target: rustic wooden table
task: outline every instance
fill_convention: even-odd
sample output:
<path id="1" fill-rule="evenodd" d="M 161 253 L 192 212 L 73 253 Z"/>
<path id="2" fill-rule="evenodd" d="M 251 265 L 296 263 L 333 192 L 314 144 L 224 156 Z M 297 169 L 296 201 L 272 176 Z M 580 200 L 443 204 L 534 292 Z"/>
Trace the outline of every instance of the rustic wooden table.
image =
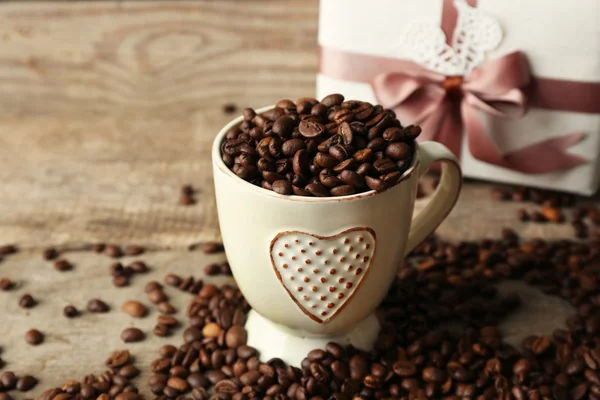
<path id="1" fill-rule="evenodd" d="M 124 347 L 118 336 L 123 327 L 137 326 L 149 332 L 155 323 L 156 310 L 146 319 L 134 320 L 117 310 L 123 300 L 143 297 L 143 284 L 151 279 L 161 279 L 168 272 L 198 276 L 207 262 L 224 258 L 186 251 L 189 244 L 219 238 L 208 149 L 214 135 L 232 116 L 221 111 L 224 104 L 259 107 L 283 97 L 296 98 L 314 93 L 317 64 L 317 2 L 296 0 L 93 2 L 37 3 L 21 2 L 0 4 L 0 243 L 16 243 L 23 250 L 0 264 L 0 275 L 22 282 L 16 291 L 0 293 L 0 340 L 7 369 L 20 373 L 31 372 L 43 380 L 31 395 L 90 370 L 102 372 L 104 359 L 114 350 Z M 498 236 L 503 225 L 513 227 L 526 237 L 572 237 L 569 225 L 523 224 L 514 217 L 519 204 L 496 202 L 489 194 L 490 184 L 467 183 L 456 208 L 439 230 L 440 236 L 455 240 Z M 502 290 L 517 290 L 527 299 L 522 309 L 501 326 L 510 341 L 517 342 L 526 334 L 547 333 L 560 326 L 571 309 L 565 303 L 518 284 L 510 284 Z M 115 289 L 106 270 L 111 262 L 107 257 L 81 250 L 85 244 L 96 242 L 145 245 L 152 250 L 141 256 L 153 269 L 150 275 L 135 278 L 132 287 Z M 108 315 L 86 315 L 74 321 L 61 317 L 62 307 L 71 302 L 82 308 L 90 297 L 105 298 L 115 311 Z M 148 364 L 161 344 L 181 342 L 179 332 L 171 339 L 154 338 L 128 346 L 144 366 Z M 74 271 L 60 274 L 41 258 L 42 248 L 54 244 L 76 265 Z M 177 204 L 180 186 L 188 183 L 199 189 L 197 205 L 186 207 Z M 34 326 L 48 335 L 45 344 L 34 348 L 24 344 L 23 333 Z M 16 305 L 22 293 L 32 293 L 41 303 L 27 312 Z M 189 297 L 170 291 L 175 306 L 183 309 Z"/>

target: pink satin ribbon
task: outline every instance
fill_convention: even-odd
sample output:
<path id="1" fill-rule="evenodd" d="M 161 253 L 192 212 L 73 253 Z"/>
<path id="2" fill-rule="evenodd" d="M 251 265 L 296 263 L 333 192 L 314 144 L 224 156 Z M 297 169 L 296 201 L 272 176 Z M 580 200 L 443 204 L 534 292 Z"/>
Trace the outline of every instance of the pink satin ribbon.
<path id="1" fill-rule="evenodd" d="M 394 109 L 401 119 L 422 125 L 422 140 L 436 140 L 446 145 L 456 156 L 461 154 L 462 131 L 466 132 L 469 149 L 473 157 L 485 162 L 524 173 L 533 174 L 545 173 L 573 167 L 586 162 L 585 158 L 565 152 L 568 147 L 578 142 L 584 137 L 584 133 L 575 133 L 544 141 L 507 154 L 501 154 L 480 120 L 479 111 L 498 117 L 521 117 L 526 112 L 526 96 L 522 89 L 530 83 L 529 69 L 524 55 L 518 51 L 502 57 L 485 63 L 463 77 L 449 78 L 408 61 L 400 72 L 388 72 L 377 75 L 371 83 L 378 102 L 385 107 Z"/>
<path id="2" fill-rule="evenodd" d="M 402 120 L 423 125 L 421 139 L 438 141 L 446 145 L 457 157 L 461 154 L 462 132 L 466 132 L 469 150 L 475 158 L 488 163 L 528 174 L 539 174 L 571 168 L 588 162 L 582 157 L 568 153 L 567 149 L 583 139 L 586 134 L 579 132 L 549 139 L 506 154 L 501 153 L 483 125 L 480 114 L 485 113 L 496 117 L 517 118 L 523 115 L 529 107 L 587 113 L 600 113 L 600 83 L 574 82 L 532 77 L 526 58 L 521 52 L 514 52 L 497 59 L 482 64 L 463 77 L 447 77 L 427 69 L 411 61 L 351 53 L 329 48 L 321 48 L 321 74 L 338 79 L 370 83 L 378 101 L 384 107 L 393 109 Z M 451 5 L 451 0 L 444 0 L 442 27 L 449 39 L 456 23 L 456 11 Z M 469 0 L 469 5 L 476 6 L 476 0 Z"/>

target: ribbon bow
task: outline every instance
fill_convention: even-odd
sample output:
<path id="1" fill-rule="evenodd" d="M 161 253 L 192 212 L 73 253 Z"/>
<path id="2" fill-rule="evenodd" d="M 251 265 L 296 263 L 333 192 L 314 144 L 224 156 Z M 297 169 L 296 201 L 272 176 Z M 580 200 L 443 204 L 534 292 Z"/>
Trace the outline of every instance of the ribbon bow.
<path id="1" fill-rule="evenodd" d="M 530 83 L 531 76 L 527 60 L 521 52 L 514 52 L 482 64 L 463 77 L 459 76 L 448 77 L 429 70 L 413 62 L 407 62 L 401 72 L 388 72 L 377 75 L 372 82 L 373 89 L 379 103 L 384 107 L 393 109 L 401 118 L 422 125 L 422 138 L 426 140 L 436 140 L 446 145 L 456 156 L 461 154 L 462 132 L 466 132 L 469 150 L 476 159 L 502 167 L 529 174 L 539 174 L 573 167 L 586 162 L 585 158 L 565 152 L 568 148 L 584 138 L 585 133 L 573 133 L 539 142 L 516 151 L 502 154 L 486 130 L 478 113 L 482 112 L 499 117 L 520 117 L 526 112 L 526 96 L 524 90 Z"/>

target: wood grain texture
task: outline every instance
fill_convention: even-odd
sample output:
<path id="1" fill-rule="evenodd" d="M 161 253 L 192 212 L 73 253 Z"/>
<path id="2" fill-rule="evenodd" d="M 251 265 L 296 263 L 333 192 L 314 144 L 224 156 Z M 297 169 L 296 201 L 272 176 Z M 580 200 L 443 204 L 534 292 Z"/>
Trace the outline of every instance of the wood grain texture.
<path id="1" fill-rule="evenodd" d="M 209 151 L 213 136 L 231 118 L 220 110 L 224 103 L 261 107 L 285 96 L 294 98 L 313 94 L 317 59 L 317 2 L 253 0 L 249 1 L 18 3 L 0 3 L 0 183 L 0 242 L 17 242 L 26 248 L 52 243 L 76 243 L 94 241 L 140 242 L 163 246 L 183 246 L 195 241 L 218 236 L 212 184 Z M 196 207 L 177 206 L 179 187 L 186 182 L 200 188 Z"/>

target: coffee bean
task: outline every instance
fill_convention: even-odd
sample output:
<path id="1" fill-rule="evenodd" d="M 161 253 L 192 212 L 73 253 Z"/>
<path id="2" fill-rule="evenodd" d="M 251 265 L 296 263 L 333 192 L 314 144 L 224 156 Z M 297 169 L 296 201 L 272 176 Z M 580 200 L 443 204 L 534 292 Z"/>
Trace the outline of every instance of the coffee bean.
<path id="1" fill-rule="evenodd" d="M 4 390 L 11 390 L 15 388 L 16 386 L 17 380 L 18 380 L 15 374 L 11 371 L 6 371 L 1 374 L 0 375 L 0 383 Z"/>
<path id="2" fill-rule="evenodd" d="M 48 261 L 53 260 L 57 258 L 59 254 L 57 250 L 56 249 L 51 247 L 44 250 L 42 256 L 43 254 L 43 259 Z"/>
<path id="3" fill-rule="evenodd" d="M 115 276 L 113 279 L 113 285 L 116 287 L 124 287 L 129 286 L 130 282 L 130 277 L 126 275 L 122 275 L 118 276 Z"/>
<path id="4" fill-rule="evenodd" d="M 201 329 L 194 326 L 191 326 L 184 331 L 183 336 L 184 340 L 186 343 L 190 343 L 196 340 L 200 340 L 203 336 L 202 331 Z"/>
<path id="5" fill-rule="evenodd" d="M 145 285 L 144 292 L 147 293 L 148 293 L 155 290 L 162 290 L 162 285 L 159 283 L 155 281 L 150 281 Z"/>
<path id="6" fill-rule="evenodd" d="M 153 329 L 153 333 L 157 336 L 161 337 L 165 337 L 171 335 L 171 332 L 170 328 L 166 325 L 161 324 L 157 324 Z"/>
<path id="7" fill-rule="evenodd" d="M 15 283 L 9 279 L 7 278 L 0 278 L 0 290 L 5 291 L 11 290 L 11 289 L 15 287 Z"/>
<path id="8" fill-rule="evenodd" d="M 31 345 L 37 345 L 41 344 L 44 340 L 44 334 L 38 330 L 36 329 L 31 329 L 25 333 L 25 342 Z"/>
<path id="9" fill-rule="evenodd" d="M 355 188 L 363 188 L 365 185 L 365 181 L 363 177 L 354 171 L 345 170 L 341 172 L 338 176 L 339 179 L 346 184 L 354 187 Z"/>
<path id="10" fill-rule="evenodd" d="M 143 247 L 136 245 L 128 245 L 125 249 L 125 254 L 128 256 L 134 256 L 138 255 L 143 254 L 145 250 Z M 192 193 L 188 193 L 193 195 L 193 190 Z"/>
<path id="11" fill-rule="evenodd" d="M 336 145 L 341 144 L 345 141 L 344 140 L 342 136 L 336 134 L 325 140 L 317 146 L 319 152 L 328 153 L 330 148 Z"/>
<path id="12" fill-rule="evenodd" d="M 87 309 L 89 312 L 96 313 L 103 313 L 107 312 L 111 309 L 110 308 L 106 303 L 99 299 L 92 299 L 88 301 L 87 305 Z"/>
<path id="13" fill-rule="evenodd" d="M 414 376 L 417 372 L 417 369 L 415 365 L 408 361 L 397 361 L 393 366 L 393 370 L 395 374 L 403 378 L 406 378 Z"/>
<path id="14" fill-rule="evenodd" d="M 205 254 L 213 254 L 222 253 L 224 250 L 223 244 L 219 242 L 204 242 L 200 244 L 200 250 Z"/>
<path id="15" fill-rule="evenodd" d="M 366 176 L 365 179 L 366 185 L 371 189 L 377 191 L 381 191 L 385 190 L 386 187 L 384 183 L 379 179 L 370 177 L 371 176 Z"/>
<path id="16" fill-rule="evenodd" d="M 160 313 L 163 314 L 168 315 L 173 314 L 177 311 L 176 310 L 173 305 L 167 302 L 161 302 L 157 304 L 157 308 Z"/>
<path id="17" fill-rule="evenodd" d="M 147 315 L 148 311 L 145 305 L 138 301 L 132 300 L 124 302 L 121 306 L 121 310 L 127 314 L 135 318 L 141 318 Z"/>
<path id="18" fill-rule="evenodd" d="M 36 378 L 30 375 L 24 375 L 19 378 L 16 383 L 16 389 L 22 392 L 24 392 L 28 391 L 32 389 L 36 386 L 38 382 Z"/>
<path id="19" fill-rule="evenodd" d="M 188 206 L 196 204 L 196 202 L 195 198 L 191 195 L 185 194 L 181 194 L 178 201 L 180 205 Z M 229 157 L 230 156 L 223 155 L 223 160 L 229 167 L 229 165 L 234 166 L 233 160 L 227 157 Z M 121 256 L 115 255 L 114 256 L 110 256 L 116 258 Z M 115 254 L 120 254 L 116 252 L 115 252 Z"/>
<path id="20" fill-rule="evenodd" d="M 373 152 L 373 154 L 376 152 L 385 150 L 388 145 L 388 143 L 382 138 L 375 138 L 371 140 L 367 143 L 367 148 Z"/>
<path id="21" fill-rule="evenodd" d="M 345 196 L 353 194 L 357 193 L 356 192 L 355 187 L 351 185 L 341 185 L 343 186 L 339 186 L 332 188 L 329 193 L 333 196 Z"/>
<path id="22" fill-rule="evenodd" d="M 75 307 L 71 305 L 66 305 L 63 310 L 63 314 L 68 318 L 74 318 L 78 316 L 79 314 L 79 312 L 76 307 Z"/>
<path id="23" fill-rule="evenodd" d="M 18 251 L 16 246 L 14 245 L 1 245 L 0 248 L 0 255 L 10 255 L 15 253 Z"/>
<path id="24" fill-rule="evenodd" d="M 25 294 L 20 298 L 19 302 L 19 306 L 26 309 L 34 307 L 37 303 L 37 301 L 29 294 Z"/>
<path id="25" fill-rule="evenodd" d="M 226 343 L 229 348 L 235 348 L 245 344 L 247 339 L 247 335 L 246 331 L 243 327 L 239 326 L 233 326 L 227 330 L 225 338 Z"/>
<path id="26" fill-rule="evenodd" d="M 390 144 L 386 147 L 385 152 L 386 156 L 394 160 L 404 160 L 409 158 L 412 154 L 412 150 L 408 144 L 400 142 Z"/>
<path id="27" fill-rule="evenodd" d="M 139 342 L 145 339 L 145 335 L 144 332 L 137 328 L 128 328 L 123 330 L 121 334 L 121 338 L 125 343 L 138 342 Z"/>
<path id="28" fill-rule="evenodd" d="M 128 350 L 120 350 L 112 353 L 110 357 L 106 359 L 105 364 L 108 368 L 114 368 L 112 369 L 123 367 L 131 362 L 131 356 Z"/>
<path id="29" fill-rule="evenodd" d="M 521 221 L 525 222 L 529 220 L 529 215 L 526 210 L 522 209 L 520 209 L 517 214 L 517 218 Z"/>
<path id="30" fill-rule="evenodd" d="M 176 287 L 180 285 L 183 279 L 179 276 L 171 273 L 172 274 L 167 274 L 164 278 L 164 282 L 171 286 L 175 286 Z M 146 291 L 147 293 L 150 291 L 156 290 L 160 290 L 163 288 L 154 288 L 151 290 Z"/>
<path id="31" fill-rule="evenodd" d="M 57 271 L 67 271 L 72 269 L 73 268 L 72 264 L 68 261 L 64 259 L 60 259 L 56 261 L 55 260 L 54 267 Z"/>
<path id="32" fill-rule="evenodd" d="M 120 247 L 116 245 L 112 244 L 107 244 L 104 249 L 103 252 L 108 256 L 114 258 L 118 258 L 124 255 Z"/>
<path id="33" fill-rule="evenodd" d="M 145 273 L 149 271 L 149 269 L 147 265 L 142 261 L 135 261 L 130 264 L 130 266 L 131 268 L 134 273 Z"/>
<path id="34" fill-rule="evenodd" d="M 168 301 L 168 297 L 167 296 L 162 290 L 156 289 L 147 293 L 148 300 L 155 304 L 158 304 L 162 302 Z"/>
<path id="35" fill-rule="evenodd" d="M 558 223 L 559 222 L 563 222 L 564 220 L 564 215 L 562 215 L 561 210 L 556 207 L 543 207 L 541 211 L 541 213 L 545 218 L 545 219 L 549 221 Z"/>
<path id="36" fill-rule="evenodd" d="M 286 180 L 278 180 L 272 183 L 272 190 L 277 193 L 280 194 L 284 195 L 288 195 L 292 193 L 292 183 Z"/>
<path id="37" fill-rule="evenodd" d="M 193 195 L 195 191 L 191 185 L 187 184 L 188 185 L 183 185 L 180 190 L 180 193 L 184 195 Z"/>
<path id="38" fill-rule="evenodd" d="M 311 183 L 313 184 L 308 184 L 306 187 L 306 191 L 307 191 L 312 195 L 316 197 L 325 197 L 329 195 L 329 190 L 324 186 L 318 183 Z"/>
<path id="39" fill-rule="evenodd" d="M 293 157 L 298 151 L 306 149 L 306 145 L 302 139 L 295 138 L 297 139 L 290 139 L 284 142 L 282 146 L 282 150 L 284 154 L 288 157 Z"/>
<path id="40" fill-rule="evenodd" d="M 342 140 L 345 145 L 351 145 L 354 141 L 354 134 L 351 125 L 345 122 L 341 124 L 340 124 L 337 131 Z"/>
<path id="41" fill-rule="evenodd" d="M 326 96 L 321 100 L 321 104 L 329 108 L 333 106 L 340 105 L 344 102 L 344 96 L 340 94 L 331 94 Z"/>
<path id="42" fill-rule="evenodd" d="M 494 188 L 492 191 L 492 195 L 495 199 L 505 201 L 503 200 L 508 200 L 510 197 L 510 193 L 509 195 L 508 191 L 498 188 Z"/>

